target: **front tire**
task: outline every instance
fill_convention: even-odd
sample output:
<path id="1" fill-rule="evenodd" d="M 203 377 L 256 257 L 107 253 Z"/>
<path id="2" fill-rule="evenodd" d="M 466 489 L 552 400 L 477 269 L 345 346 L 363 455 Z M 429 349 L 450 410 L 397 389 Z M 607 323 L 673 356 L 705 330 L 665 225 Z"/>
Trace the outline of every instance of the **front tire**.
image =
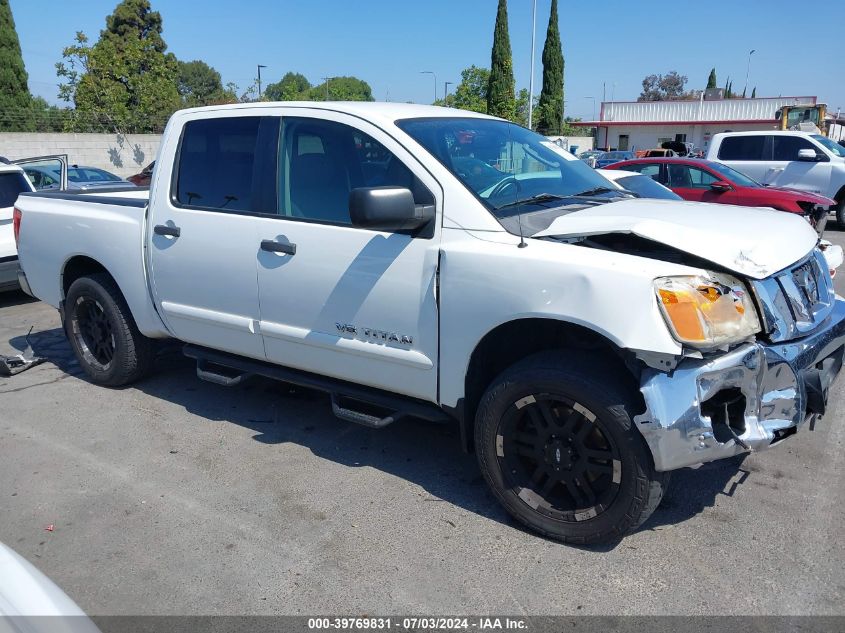
<path id="1" fill-rule="evenodd" d="M 66 296 L 63 327 L 80 365 L 93 383 L 111 387 L 124 386 L 136 381 L 149 373 L 153 365 L 155 352 L 152 340 L 142 335 L 138 329 L 124 298 L 114 280 L 107 274 L 99 273 L 77 279 L 71 285 Z"/>
<path id="2" fill-rule="evenodd" d="M 840 230 L 845 230 L 845 197 L 843 197 L 837 204 L 835 213 L 838 226 Z"/>
<path id="3" fill-rule="evenodd" d="M 496 379 L 482 398 L 476 417 L 476 448 L 481 470 L 490 488 L 511 515 L 531 529 L 553 539 L 572 544 L 589 544 L 614 542 L 644 523 L 659 504 L 668 482 L 668 474 L 655 471 L 651 454 L 633 421 L 637 400 L 635 390 L 594 358 L 577 352 L 541 353 L 512 366 Z"/>

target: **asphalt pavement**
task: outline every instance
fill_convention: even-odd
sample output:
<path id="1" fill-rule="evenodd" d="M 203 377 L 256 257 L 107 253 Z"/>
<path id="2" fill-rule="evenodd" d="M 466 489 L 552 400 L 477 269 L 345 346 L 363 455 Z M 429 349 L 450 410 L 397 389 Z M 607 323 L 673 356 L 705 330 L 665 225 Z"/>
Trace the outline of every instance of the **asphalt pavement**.
<path id="1" fill-rule="evenodd" d="M 843 377 L 832 387 L 832 410 L 812 433 L 806 430 L 772 451 L 676 472 L 662 505 L 642 529 L 612 547 L 577 548 L 545 540 L 516 526 L 486 490 L 473 456 L 461 453 L 455 428 L 409 420 L 375 431 L 334 419 L 327 397 L 259 379 L 231 390 L 197 380 L 193 366 L 174 349 L 163 352 L 156 375 L 135 386 L 113 391 L 86 382 L 61 331 L 55 310 L 15 292 L 0 296 L 0 354 L 20 350 L 31 325 L 35 349 L 49 361 L 0 383 L 0 540 L 20 553 L 64 589 L 88 614 L 608 614 L 845 614 L 845 525 Z M 845 235 L 833 227 L 826 237 L 845 246 Z M 835 280 L 839 292 L 845 295 L 845 271 Z"/>

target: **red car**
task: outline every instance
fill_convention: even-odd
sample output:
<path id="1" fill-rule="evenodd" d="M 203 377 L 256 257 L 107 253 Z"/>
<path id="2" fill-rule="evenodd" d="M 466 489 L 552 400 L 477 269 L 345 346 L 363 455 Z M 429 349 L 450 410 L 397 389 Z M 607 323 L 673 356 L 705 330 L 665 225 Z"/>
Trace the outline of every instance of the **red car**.
<path id="1" fill-rule="evenodd" d="M 750 206 L 769 207 L 806 216 L 821 234 L 829 213 L 834 210 L 836 204 L 834 200 L 809 192 L 793 189 L 764 186 L 741 173 L 721 163 L 699 159 L 677 158 L 645 158 L 618 162 L 604 168 L 638 172 L 649 176 L 670 189 L 685 200 Z"/>

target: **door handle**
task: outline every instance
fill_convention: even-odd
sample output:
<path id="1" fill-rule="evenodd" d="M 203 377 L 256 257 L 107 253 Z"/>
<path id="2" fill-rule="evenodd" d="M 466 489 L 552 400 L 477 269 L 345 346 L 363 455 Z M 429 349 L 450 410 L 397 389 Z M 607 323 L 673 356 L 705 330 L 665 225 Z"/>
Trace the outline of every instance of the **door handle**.
<path id="1" fill-rule="evenodd" d="M 170 226 L 166 225 L 156 225 L 154 228 L 154 233 L 157 235 L 166 236 L 170 236 L 175 238 L 179 237 L 181 232 L 179 227 Z"/>
<path id="2" fill-rule="evenodd" d="M 286 254 L 291 256 L 296 254 L 296 244 L 281 243 L 274 240 L 262 240 L 261 245 L 261 250 Z"/>

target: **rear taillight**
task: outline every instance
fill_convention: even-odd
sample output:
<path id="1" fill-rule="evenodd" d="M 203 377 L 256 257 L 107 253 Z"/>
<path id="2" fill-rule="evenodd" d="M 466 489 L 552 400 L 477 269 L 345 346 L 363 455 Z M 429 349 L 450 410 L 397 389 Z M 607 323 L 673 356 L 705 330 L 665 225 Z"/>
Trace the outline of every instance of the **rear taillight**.
<path id="1" fill-rule="evenodd" d="M 20 227 L 21 227 L 22 213 L 20 209 L 14 207 L 13 214 L 13 232 L 16 245 L 17 246 L 19 245 Z"/>

